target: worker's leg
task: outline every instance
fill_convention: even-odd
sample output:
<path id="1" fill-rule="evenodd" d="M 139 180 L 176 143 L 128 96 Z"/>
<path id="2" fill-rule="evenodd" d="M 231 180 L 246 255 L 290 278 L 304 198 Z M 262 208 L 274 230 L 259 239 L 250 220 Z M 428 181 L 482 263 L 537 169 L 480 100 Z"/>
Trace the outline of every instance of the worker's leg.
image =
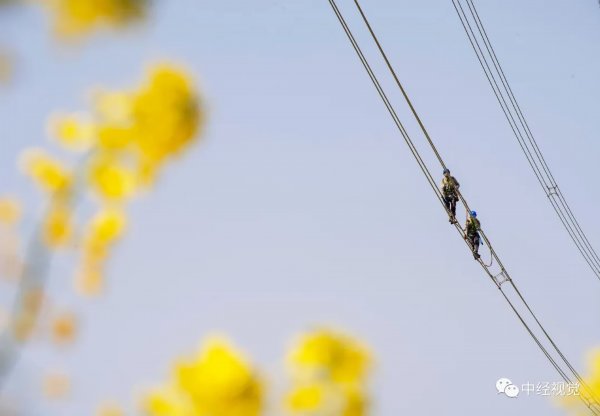
<path id="1" fill-rule="evenodd" d="M 455 217 L 456 215 L 456 207 L 458 198 L 455 196 L 453 196 L 451 200 L 451 208 L 452 216 Z"/>
<path id="2" fill-rule="evenodd" d="M 480 256 L 478 253 L 479 248 L 480 244 L 480 238 L 479 234 L 475 234 L 472 240 L 473 254 L 476 260 L 480 258 Z"/>
<path id="3" fill-rule="evenodd" d="M 448 196 L 444 195 L 443 198 L 444 204 L 447 210 L 451 211 L 451 200 L 450 196 Z"/>
<path id="4" fill-rule="evenodd" d="M 454 197 L 450 195 L 448 195 L 443 198 L 446 208 L 449 212 L 450 217 L 449 222 L 453 224 L 455 221 L 454 216 L 455 218 L 456 204 Z"/>

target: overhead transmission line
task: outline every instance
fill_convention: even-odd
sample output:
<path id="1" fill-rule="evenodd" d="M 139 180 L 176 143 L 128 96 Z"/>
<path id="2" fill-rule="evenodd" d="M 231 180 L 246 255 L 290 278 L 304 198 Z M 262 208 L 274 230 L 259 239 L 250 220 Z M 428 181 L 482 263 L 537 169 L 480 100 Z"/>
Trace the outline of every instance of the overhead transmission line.
<path id="1" fill-rule="evenodd" d="M 600 258 L 574 214 L 556 181 L 546 161 L 509 83 L 501 64 L 491 43 L 473 0 L 451 0 L 465 32 L 498 102 L 534 174 L 565 229 L 580 253 L 596 277 L 600 280 Z"/>
<path id="2" fill-rule="evenodd" d="M 564 381 L 572 384 L 575 380 L 579 382 L 584 393 L 579 397 L 593 415 L 600 415 L 600 404 L 593 391 L 568 360 L 551 337 L 533 310 L 526 301 L 509 274 L 485 233 L 482 229 L 481 235 L 485 244 L 489 249 L 492 257 L 496 262 L 498 269 L 494 271 L 479 258 L 478 262 L 488 276 L 500 291 L 503 297 L 533 340 Z M 339 8 L 335 0 L 328 0 L 339 22 L 389 113 L 425 177 L 447 214 L 450 214 L 444 203 L 441 193 L 431 172 L 397 114 L 385 91 L 373 70 Z M 391 64 L 358 1 L 354 0 L 356 6 L 387 65 L 437 159 L 442 167 L 446 166 L 442 158 Z M 467 246 L 471 249 L 470 243 L 466 241 L 461 226 L 455 223 L 455 228 Z M 467 211 L 471 210 L 463 195 L 459 193 L 459 197 Z M 504 287 L 506 283 L 511 290 L 507 291 Z M 528 319 L 534 321 L 535 325 L 528 323 Z"/>

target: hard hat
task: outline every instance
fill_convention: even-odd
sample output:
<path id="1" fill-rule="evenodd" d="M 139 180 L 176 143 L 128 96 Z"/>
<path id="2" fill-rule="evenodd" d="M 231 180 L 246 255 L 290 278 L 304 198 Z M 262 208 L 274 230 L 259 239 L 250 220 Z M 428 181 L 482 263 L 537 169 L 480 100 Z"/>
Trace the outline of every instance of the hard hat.
<path id="1" fill-rule="evenodd" d="M 450 170 L 446 168 L 443 170 L 443 174 L 446 175 L 444 174 L 449 174 L 450 172 Z"/>
<path id="2" fill-rule="evenodd" d="M 477 215 L 476 211 L 472 211 L 471 210 L 470 215 L 475 218 L 477 217 Z"/>

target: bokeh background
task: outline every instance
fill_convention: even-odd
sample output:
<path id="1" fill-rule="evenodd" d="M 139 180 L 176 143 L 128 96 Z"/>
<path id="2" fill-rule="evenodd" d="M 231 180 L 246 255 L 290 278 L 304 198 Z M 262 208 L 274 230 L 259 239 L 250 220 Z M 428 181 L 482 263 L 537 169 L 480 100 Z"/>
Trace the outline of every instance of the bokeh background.
<path id="1" fill-rule="evenodd" d="M 550 398 L 538 396 L 510 400 L 495 393 L 495 380 L 505 376 L 518 383 L 560 380 L 450 227 L 355 56 L 326 1 L 155 0 L 145 21 L 123 31 L 95 34 L 73 43 L 55 39 L 48 16 L 38 7 L 14 7 L 0 12 L 0 40 L 11 52 L 15 76 L 0 89 L 0 192 L 20 195 L 28 208 L 25 222 L 33 224 L 42 209 L 36 192 L 15 166 L 22 148 L 44 144 L 46 119 L 55 109 L 85 109 L 85 92 L 97 85 L 121 88 L 136 84 L 145 65 L 167 59 L 182 64 L 196 80 L 207 105 L 207 130 L 195 148 L 162 175 L 154 191 L 131 206 L 128 233 L 111 257 L 105 294 L 92 301 L 73 295 L 70 259 L 59 259 L 52 265 L 48 296 L 75 310 L 82 324 L 78 342 L 65 352 L 34 341 L 25 348 L 3 391 L 25 416 L 92 414 L 98 403 L 110 397 L 135 413 L 137 393 L 167 378 L 174 357 L 193 353 L 206 334 L 225 333 L 264 371 L 274 390 L 281 384 L 283 360 L 291 335 L 321 323 L 345 329 L 370 345 L 376 362 L 370 385 L 374 415 L 566 414 Z M 568 357 L 585 374 L 588 352 L 600 344 L 600 286 L 563 231 L 510 132 L 469 45 L 449 0 L 409 1 L 373 0 L 363 4 L 426 125 L 515 280 Z M 488 0 L 477 5 L 513 87 L 557 179 L 593 243 L 600 244 L 597 175 L 600 81 L 600 10 L 596 1 Z M 68 372 L 73 386 L 69 399 L 55 402 L 43 397 L 39 374 L 57 368 Z M 384 70 L 349 0 L 340 4 L 382 75 Z M 410 115 L 399 94 L 392 96 L 404 121 Z"/>

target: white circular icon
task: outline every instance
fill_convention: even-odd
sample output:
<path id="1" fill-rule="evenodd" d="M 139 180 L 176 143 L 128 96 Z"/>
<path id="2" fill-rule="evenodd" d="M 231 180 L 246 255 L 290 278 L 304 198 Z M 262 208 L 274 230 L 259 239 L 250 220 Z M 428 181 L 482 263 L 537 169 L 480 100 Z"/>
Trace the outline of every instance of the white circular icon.
<path id="1" fill-rule="evenodd" d="M 520 391 L 518 387 L 515 385 L 511 385 L 513 384 L 509 385 L 505 388 L 505 395 L 511 398 L 516 398 L 518 395 Z"/>
<path id="2" fill-rule="evenodd" d="M 498 394 L 503 393 L 505 393 L 505 390 L 507 386 L 512 385 L 512 383 L 509 379 L 505 378 L 500 378 L 496 383 L 496 389 L 497 387 Z"/>

